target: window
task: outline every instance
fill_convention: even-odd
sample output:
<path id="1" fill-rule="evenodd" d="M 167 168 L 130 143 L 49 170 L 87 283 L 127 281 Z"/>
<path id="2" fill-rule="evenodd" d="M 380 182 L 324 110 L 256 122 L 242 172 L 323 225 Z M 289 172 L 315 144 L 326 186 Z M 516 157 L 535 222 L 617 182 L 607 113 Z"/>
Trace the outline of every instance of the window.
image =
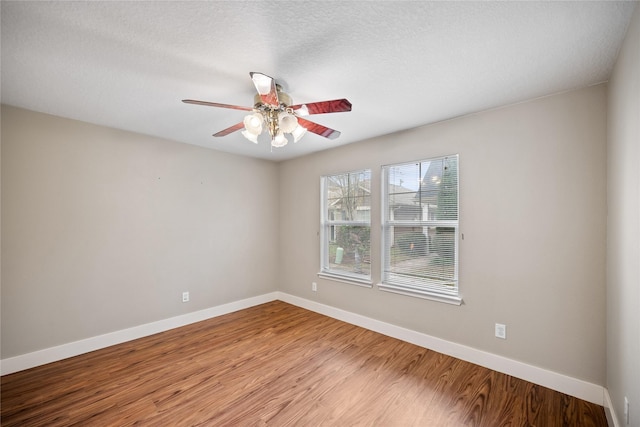
<path id="1" fill-rule="evenodd" d="M 383 290 L 457 304 L 461 303 L 458 288 L 458 155 L 445 157 L 383 167 L 383 235 L 382 239 L 383 255 L 382 282 L 378 287 Z"/>
<path id="2" fill-rule="evenodd" d="M 321 270 L 320 274 L 361 284 L 370 285 L 371 271 L 370 257 L 371 179 L 371 170 L 365 170 L 321 177 L 322 195 L 321 236 Z"/>

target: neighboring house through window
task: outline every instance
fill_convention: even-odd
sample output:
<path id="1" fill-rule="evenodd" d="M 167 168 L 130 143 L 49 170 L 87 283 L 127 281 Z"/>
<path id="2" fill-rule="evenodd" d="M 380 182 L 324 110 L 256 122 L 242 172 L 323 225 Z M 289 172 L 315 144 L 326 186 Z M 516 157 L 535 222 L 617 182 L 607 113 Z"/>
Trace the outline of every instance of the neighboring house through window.
<path id="1" fill-rule="evenodd" d="M 378 286 L 382 290 L 457 304 L 461 303 L 458 287 L 458 155 L 445 157 L 383 167 L 383 223 L 382 244 L 383 254 L 382 283 Z"/>
<path id="2" fill-rule="evenodd" d="M 360 284 L 370 285 L 371 275 L 370 248 L 371 210 L 371 170 L 358 171 L 325 176 L 321 178 L 322 198 L 321 231 L 321 270 L 320 274 Z"/>

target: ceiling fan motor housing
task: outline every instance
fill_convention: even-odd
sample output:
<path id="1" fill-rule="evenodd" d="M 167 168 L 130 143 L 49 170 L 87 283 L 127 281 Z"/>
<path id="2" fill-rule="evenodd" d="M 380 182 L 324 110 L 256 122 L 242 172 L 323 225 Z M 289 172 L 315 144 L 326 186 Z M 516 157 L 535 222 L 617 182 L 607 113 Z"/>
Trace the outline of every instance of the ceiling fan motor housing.
<path id="1" fill-rule="evenodd" d="M 277 94 L 280 105 L 280 108 L 284 107 L 286 108 L 292 104 L 292 99 L 287 93 L 283 92 L 280 85 L 276 84 Z M 275 107 L 265 105 L 262 101 L 260 94 L 256 94 L 254 97 L 254 104 L 255 108 L 259 108 L 263 106 L 274 108 Z"/>
<path id="2" fill-rule="evenodd" d="M 274 137 L 280 132 L 291 133 L 298 124 L 292 109 L 288 107 L 292 104 L 292 98 L 286 93 L 282 91 L 282 87 L 276 83 L 276 88 L 279 106 L 270 105 L 263 102 L 260 94 L 254 95 L 254 107 L 256 111 L 262 114 L 264 121 L 271 136 Z"/>

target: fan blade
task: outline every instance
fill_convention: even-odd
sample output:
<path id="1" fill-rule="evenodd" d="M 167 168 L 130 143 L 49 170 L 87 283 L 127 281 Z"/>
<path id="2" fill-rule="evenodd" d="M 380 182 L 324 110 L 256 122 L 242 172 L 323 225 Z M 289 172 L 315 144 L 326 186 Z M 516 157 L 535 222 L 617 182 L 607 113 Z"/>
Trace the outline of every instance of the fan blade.
<path id="1" fill-rule="evenodd" d="M 275 80 L 271 77 L 261 73 L 255 72 L 250 72 L 251 79 L 252 79 L 257 91 L 260 96 L 263 103 L 275 107 L 279 107 L 279 101 L 276 88 Z"/>
<path id="2" fill-rule="evenodd" d="M 226 104 L 217 103 L 204 101 L 186 99 L 181 101 L 185 103 L 200 105 L 216 107 L 232 109 L 247 111 L 253 111 L 253 108 Z"/>
<path id="3" fill-rule="evenodd" d="M 337 138 L 340 136 L 340 132 L 310 121 L 302 118 L 298 117 L 298 124 L 303 127 L 308 131 L 327 138 L 332 140 Z"/>
<path id="4" fill-rule="evenodd" d="M 244 124 L 245 123 L 241 122 L 230 127 L 218 132 L 212 136 L 216 137 L 220 137 L 225 136 L 229 134 L 244 128 Z"/>
<path id="5" fill-rule="evenodd" d="M 335 100 L 325 101 L 302 104 L 291 106 L 295 114 L 299 116 L 304 116 L 316 114 L 343 112 L 351 111 L 353 105 L 346 99 L 337 99 Z"/>

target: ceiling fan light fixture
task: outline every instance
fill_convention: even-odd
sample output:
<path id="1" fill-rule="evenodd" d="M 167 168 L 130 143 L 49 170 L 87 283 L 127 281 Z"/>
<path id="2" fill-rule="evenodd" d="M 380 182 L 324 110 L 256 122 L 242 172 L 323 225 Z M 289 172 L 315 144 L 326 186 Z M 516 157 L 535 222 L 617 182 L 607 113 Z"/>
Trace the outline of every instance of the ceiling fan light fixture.
<path id="1" fill-rule="evenodd" d="M 250 114 L 245 117 L 243 121 L 244 127 L 245 125 L 246 132 L 250 133 L 256 136 L 262 132 L 263 117 L 258 113 L 253 113 L 255 114 Z"/>
<path id="2" fill-rule="evenodd" d="M 245 130 L 241 132 L 244 137 L 250 141 L 256 144 L 258 144 L 258 135 L 248 132 L 250 131 Z"/>
<path id="3" fill-rule="evenodd" d="M 291 133 L 295 130 L 298 125 L 297 118 L 293 115 L 285 111 L 279 113 L 278 117 L 279 121 L 279 127 L 282 132 L 287 133 Z"/>
<path id="4" fill-rule="evenodd" d="M 278 132 L 272 139 L 271 145 L 274 147 L 278 148 L 283 147 L 289 142 L 282 132 Z"/>
<path id="5" fill-rule="evenodd" d="M 257 90 L 260 95 L 267 94 L 271 91 L 271 87 L 272 85 L 273 79 L 267 76 L 260 73 L 253 73 L 251 76 L 255 86 Z"/>
<path id="6" fill-rule="evenodd" d="M 309 110 L 306 104 L 302 104 L 296 111 L 297 115 L 300 116 L 308 116 L 309 114 Z"/>
<path id="7" fill-rule="evenodd" d="M 307 129 L 302 126 L 298 124 L 297 126 L 291 133 L 294 139 L 294 143 L 296 143 L 306 134 L 307 130 Z"/>

